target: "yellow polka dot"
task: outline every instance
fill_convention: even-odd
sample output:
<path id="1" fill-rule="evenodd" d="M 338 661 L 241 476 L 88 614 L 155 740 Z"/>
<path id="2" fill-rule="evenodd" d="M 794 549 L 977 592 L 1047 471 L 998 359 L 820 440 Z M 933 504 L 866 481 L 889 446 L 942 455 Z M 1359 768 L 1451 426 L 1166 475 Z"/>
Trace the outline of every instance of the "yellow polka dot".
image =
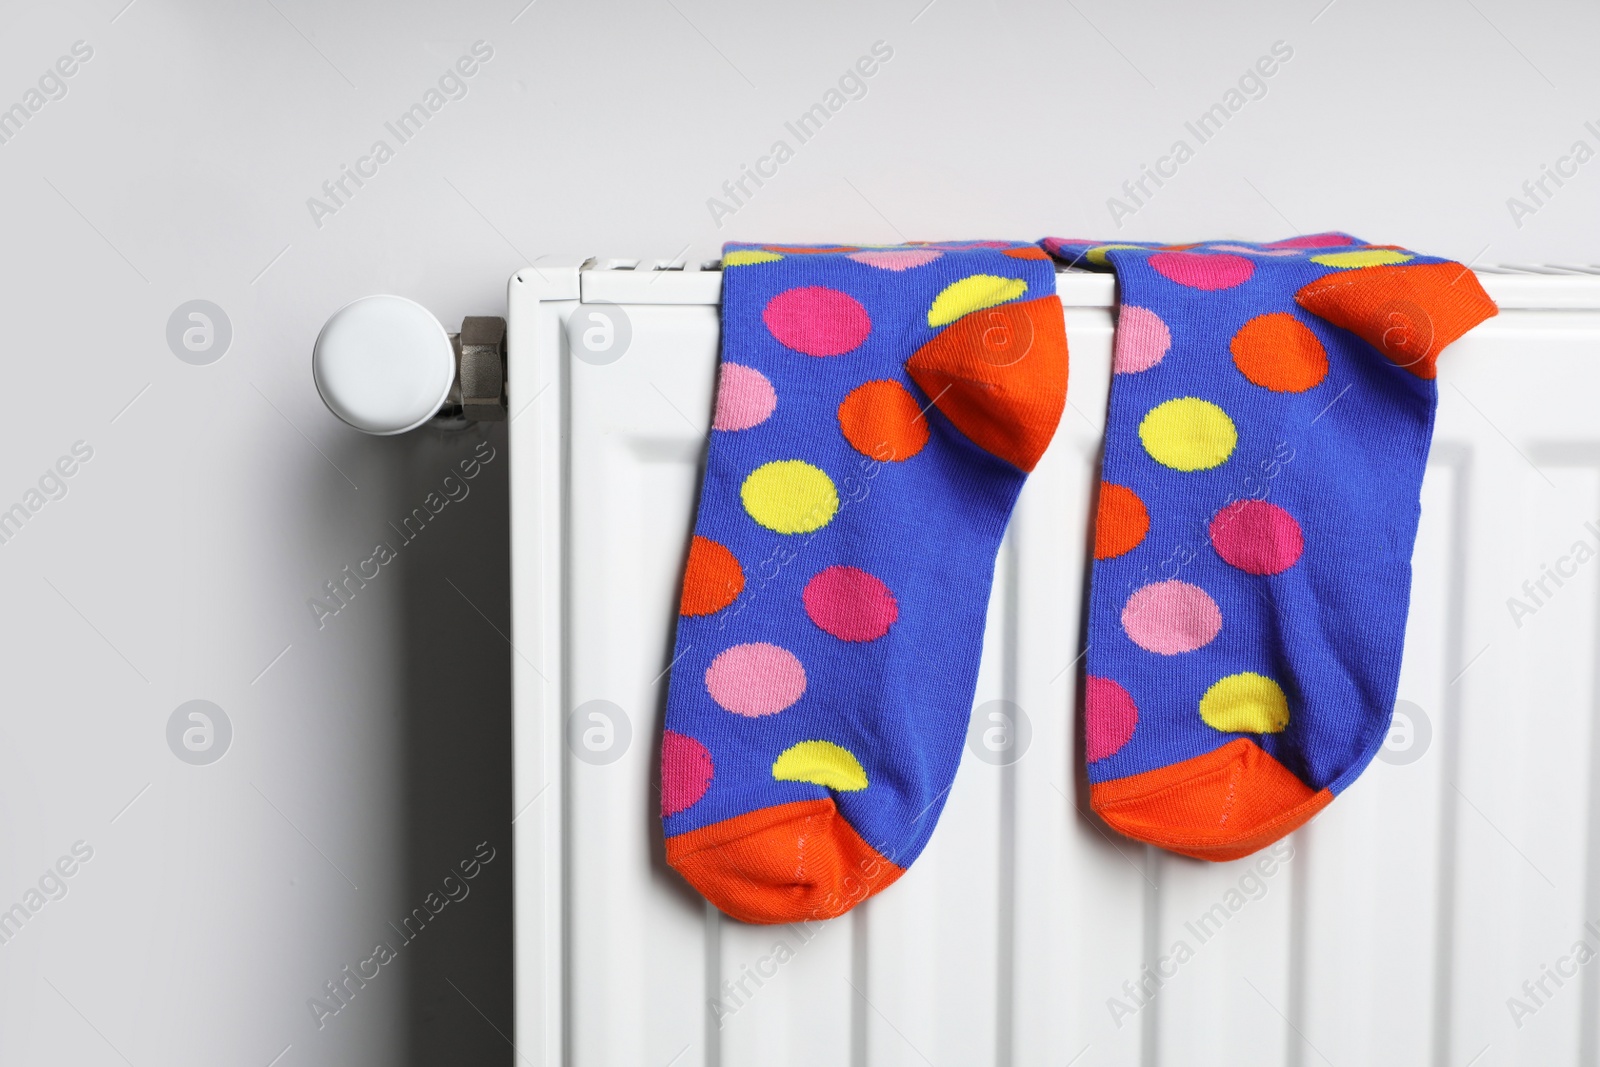
<path id="1" fill-rule="evenodd" d="M 811 464 L 797 460 L 768 462 L 751 473 L 742 484 L 741 496 L 745 509 L 754 520 L 764 527 L 783 534 L 807 533 L 826 526 L 838 510 L 839 500 L 835 486 L 827 474 Z"/>
<path id="2" fill-rule="evenodd" d="M 1085 258 L 1091 263 L 1103 266 L 1108 265 L 1107 253 L 1112 250 L 1123 249 L 1138 249 L 1144 246 L 1126 244 L 1108 244 L 1089 249 L 1085 254 Z"/>
<path id="3" fill-rule="evenodd" d="M 1362 249 L 1351 251 L 1322 254 L 1310 257 L 1312 262 L 1320 265 L 1338 268 L 1352 268 L 1403 263 L 1415 257 L 1410 254 L 1390 249 Z"/>
<path id="4" fill-rule="evenodd" d="M 724 268 L 778 261 L 782 259 L 781 255 L 767 251 L 757 250 L 741 250 L 725 254 L 722 261 Z"/>
<path id="5" fill-rule="evenodd" d="M 1225 732 L 1274 733 L 1282 731 L 1289 723 L 1289 711 L 1286 697 L 1281 687 L 1270 678 L 1251 672 L 1243 672 L 1225 677 L 1212 685 L 1199 701 L 1199 713 L 1203 721 L 1215 729 Z"/>
<path id="6" fill-rule="evenodd" d="M 785 750 L 773 764 L 772 773 L 775 780 L 804 782 L 819 785 L 838 791 L 858 791 L 868 787 L 868 778 L 858 759 L 842 746 L 823 740 L 811 740 L 798 743 Z"/>
<path id="7" fill-rule="evenodd" d="M 944 326 L 972 312 L 997 305 L 1016 298 L 1026 292 L 1027 284 L 1022 280 L 979 274 L 970 276 L 952 284 L 939 293 L 929 310 L 928 322 L 931 327 Z"/>
<path id="8" fill-rule="evenodd" d="M 1212 402 L 1190 397 L 1169 400 L 1150 410 L 1140 424 L 1139 434 L 1146 451 L 1161 465 L 1181 471 L 1207 470 L 1218 466 L 1229 458 L 1237 442 L 1237 431 L 1228 414 Z"/>

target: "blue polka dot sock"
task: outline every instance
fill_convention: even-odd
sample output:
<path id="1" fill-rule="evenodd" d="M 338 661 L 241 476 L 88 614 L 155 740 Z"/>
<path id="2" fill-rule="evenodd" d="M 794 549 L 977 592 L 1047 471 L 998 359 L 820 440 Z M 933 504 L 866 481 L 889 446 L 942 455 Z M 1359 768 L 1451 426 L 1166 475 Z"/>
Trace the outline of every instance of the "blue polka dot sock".
<path id="1" fill-rule="evenodd" d="M 1071 265 L 1115 269 L 1121 299 L 1096 530 L 1088 628 L 1085 739 L 1092 806 L 1109 824 L 1131 837 L 1201 859 L 1232 860 L 1268 845 L 1310 819 L 1360 774 L 1386 737 L 1398 682 L 1422 479 L 1436 407 L 1435 360 L 1440 350 L 1496 310 L 1469 270 L 1454 263 L 1332 233 L 1267 244 L 1215 243 L 1172 247 L 1046 239 L 1044 246 Z"/>
<path id="2" fill-rule="evenodd" d="M 661 798 L 668 861 L 712 903 L 740 921 L 774 923 L 832 917 L 891 884 L 924 848 L 954 777 L 970 716 L 996 553 L 1018 491 L 1051 438 L 1064 405 L 1068 358 L 1053 263 L 1036 245 L 981 242 L 884 248 L 729 246 L 723 258 L 722 362 L 704 484 L 686 568 L 662 745 Z"/>

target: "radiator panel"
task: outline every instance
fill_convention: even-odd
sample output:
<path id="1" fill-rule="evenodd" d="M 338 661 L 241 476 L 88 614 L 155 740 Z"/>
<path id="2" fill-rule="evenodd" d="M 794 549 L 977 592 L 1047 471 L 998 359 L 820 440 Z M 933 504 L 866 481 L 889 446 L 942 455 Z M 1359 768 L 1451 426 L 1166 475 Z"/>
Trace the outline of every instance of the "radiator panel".
<path id="1" fill-rule="evenodd" d="M 1055 441 L 1025 488 L 998 561 L 975 707 L 1003 700 L 1025 713 L 1032 736 L 1020 759 L 985 761 L 967 752 L 931 843 L 899 884 L 840 919 L 807 927 L 745 927 L 712 911 L 664 863 L 655 768 L 678 589 L 710 423 L 717 345 L 714 273 L 552 271 L 513 280 L 511 389 L 515 583 L 519 1051 L 532 1062 L 608 1065 L 1012 1064 L 1467 1063 L 1595 1064 L 1596 966 L 1578 966 L 1535 1005 L 1521 987 L 1563 958 L 1600 911 L 1594 810 L 1600 561 L 1572 562 L 1573 543 L 1599 547 L 1600 448 L 1600 317 L 1566 278 L 1548 302 L 1521 277 L 1508 303 L 1559 305 L 1566 310 L 1508 310 L 1446 353 L 1434 450 L 1427 471 L 1400 695 L 1427 720 L 1418 758 L 1382 758 L 1314 822 L 1287 840 L 1269 874 L 1252 859 L 1213 866 L 1130 843 L 1088 816 L 1078 719 L 1088 536 L 1110 370 L 1111 321 L 1104 278 L 1064 288 L 1072 366 L 1068 408 Z M 615 299 L 632 328 L 628 351 L 609 364 L 573 358 L 565 322 Z M 1507 604 L 1565 556 L 1570 574 L 1520 620 Z M 605 721 L 569 715 L 588 707 L 628 726 L 621 754 L 584 748 L 584 730 L 604 749 Z M 1535 1009 L 1514 1020 L 1509 997 Z"/>

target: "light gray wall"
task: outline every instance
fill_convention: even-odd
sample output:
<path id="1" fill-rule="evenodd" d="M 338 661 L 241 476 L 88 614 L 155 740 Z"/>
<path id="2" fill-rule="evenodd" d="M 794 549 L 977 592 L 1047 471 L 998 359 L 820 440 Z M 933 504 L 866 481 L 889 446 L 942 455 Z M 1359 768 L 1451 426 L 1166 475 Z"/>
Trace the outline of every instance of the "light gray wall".
<path id="1" fill-rule="evenodd" d="M 0 149 L 0 300 L 5 326 L 0 508 L 20 501 L 77 441 L 94 453 L 0 550 L 0 907 L 23 901 L 59 857 L 94 851 L 0 950 L 0 1063 L 268 1065 L 510 1062 L 510 811 L 506 456 L 503 430 L 369 439 L 333 420 L 311 386 L 308 352 L 322 320 L 346 300 L 380 290 L 417 298 L 452 326 L 465 314 L 502 313 L 505 279 L 528 259 L 552 253 L 711 258 L 723 239 L 891 241 L 945 237 L 1274 238 L 1331 227 L 1481 263 L 1600 261 L 1600 161 L 1532 200 L 1521 188 L 1581 141 L 1600 150 L 1600 76 L 1592 60 L 1600 13 L 1574 2 L 1307 0 L 1221 4 L 924 2 L 735 5 L 704 0 L 423 4 L 76 0 L 0 12 L 0 107 L 18 101 L 79 40 L 94 52 Z M 399 556 L 321 628 L 307 601 L 392 531 L 483 440 L 496 456 Z M 222 760 L 198 767 L 176 758 L 166 728 L 177 707 L 198 698 L 223 708 L 234 733 Z M 195 298 L 223 308 L 233 336 L 222 359 L 193 366 L 168 347 L 168 317 Z M 385 129 L 479 40 L 494 53 L 407 144 Z M 880 40 L 893 57 L 804 145 L 786 128 Z M 1293 54 L 1206 144 L 1185 129 L 1278 42 Z M 320 1029 L 306 1001 L 384 940 L 398 957 Z M 396 151 L 336 212 L 315 218 L 307 200 L 382 139 Z M 408 946 L 390 926 L 443 888 L 451 867 L 494 853 Z M 794 155 L 736 205 L 720 189 L 781 139 Z M 1135 202 L 1120 189 L 1182 138 L 1194 155 Z M 710 197 L 738 210 L 715 220 Z"/>

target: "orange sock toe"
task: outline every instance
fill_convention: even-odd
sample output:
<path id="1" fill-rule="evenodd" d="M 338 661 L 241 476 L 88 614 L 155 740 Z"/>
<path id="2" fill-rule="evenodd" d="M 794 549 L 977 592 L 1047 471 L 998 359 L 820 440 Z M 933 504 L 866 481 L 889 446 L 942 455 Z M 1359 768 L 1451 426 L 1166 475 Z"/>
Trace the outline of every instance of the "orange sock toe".
<path id="1" fill-rule="evenodd" d="M 1125 835 L 1195 858 L 1216 861 L 1237 859 L 1258 850 L 1303 825 L 1333 799 L 1328 788 L 1315 792 L 1252 740 L 1241 737 L 1209 753 L 1140 774 L 1092 785 L 1091 805 L 1107 823 Z"/>
<path id="2" fill-rule="evenodd" d="M 667 859 L 708 901 L 733 918 L 750 923 L 771 924 L 833 918 L 892 884 L 904 871 L 867 844 L 839 813 L 832 798 L 788 803 L 760 809 L 666 839 Z"/>
<path id="3" fill-rule="evenodd" d="M 1451 261 L 1431 264 L 1374 266 L 1334 272 L 1300 288 L 1294 296 L 1298 305 L 1336 325 L 1356 333 L 1399 366 L 1422 379 L 1435 379 L 1437 354 L 1479 323 L 1499 311 L 1469 269 Z"/>

